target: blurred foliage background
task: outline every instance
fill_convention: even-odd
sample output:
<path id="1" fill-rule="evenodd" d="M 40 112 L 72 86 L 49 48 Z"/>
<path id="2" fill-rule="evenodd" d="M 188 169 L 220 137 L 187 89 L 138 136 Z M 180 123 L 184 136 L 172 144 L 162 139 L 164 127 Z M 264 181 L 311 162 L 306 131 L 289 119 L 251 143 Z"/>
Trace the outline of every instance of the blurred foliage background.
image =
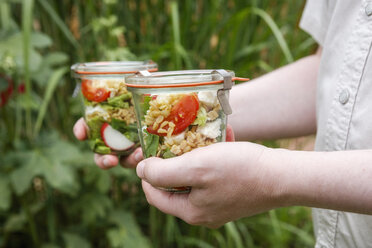
<path id="1" fill-rule="evenodd" d="M 285 208 L 228 223 L 219 229 L 213 229 L 191 226 L 176 218 L 164 214 L 147 204 L 134 170 L 119 168 L 104 171 L 95 166 L 87 144 L 75 140 L 72 133 L 72 125 L 81 115 L 80 101 L 71 97 L 75 84 L 69 73 L 70 65 L 77 62 L 107 60 L 143 60 L 152 59 L 158 63 L 160 70 L 204 68 L 221 68 L 234 70 L 238 76 L 254 78 L 313 52 L 316 46 L 313 40 L 297 27 L 305 0 L 272 1 L 268 0 L 208 0 L 204 1 L 170 0 L 100 0 L 1 0 L 0 6 L 0 247 L 86 248 L 91 247 L 290 247 L 312 247 L 314 243 L 310 210 L 302 207 Z M 301 148 L 301 143 L 270 141 L 264 144 L 276 147 L 289 144 L 294 148 Z"/>

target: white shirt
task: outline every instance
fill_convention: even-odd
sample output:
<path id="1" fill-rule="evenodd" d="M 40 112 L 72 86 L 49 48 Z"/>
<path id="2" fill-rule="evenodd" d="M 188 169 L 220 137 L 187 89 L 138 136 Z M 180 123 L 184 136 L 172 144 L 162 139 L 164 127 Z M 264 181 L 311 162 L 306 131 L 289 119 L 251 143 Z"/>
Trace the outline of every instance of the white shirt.
<path id="1" fill-rule="evenodd" d="M 308 0 L 299 26 L 312 35 L 313 37 L 323 48 L 317 87 L 317 135 L 315 149 L 325 151 L 363 149 L 372 149 L 372 24 L 372 0 Z M 316 237 L 316 247 L 372 247 L 372 216 L 322 209 L 313 209 L 314 230 Z M 351 171 L 354 164 L 350 164 Z"/>

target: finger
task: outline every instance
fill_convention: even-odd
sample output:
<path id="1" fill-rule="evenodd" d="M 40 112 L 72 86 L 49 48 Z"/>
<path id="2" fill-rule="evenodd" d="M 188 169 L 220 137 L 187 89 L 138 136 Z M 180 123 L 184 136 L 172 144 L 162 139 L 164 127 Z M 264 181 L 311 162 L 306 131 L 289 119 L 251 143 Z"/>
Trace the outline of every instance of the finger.
<path id="1" fill-rule="evenodd" d="M 87 137 L 87 132 L 88 128 L 83 118 L 80 118 L 75 124 L 73 128 L 73 132 L 75 136 L 78 140 L 85 140 Z"/>
<path id="2" fill-rule="evenodd" d="M 226 141 L 231 142 L 235 141 L 235 137 L 234 132 L 231 125 L 227 124 L 226 129 Z"/>
<path id="3" fill-rule="evenodd" d="M 143 155 L 142 150 L 141 148 L 137 148 L 134 152 L 127 156 L 120 157 L 120 163 L 123 167 L 128 168 L 135 168 L 140 161 L 143 160 Z"/>
<path id="4" fill-rule="evenodd" d="M 98 167 L 99 167 L 102 169 L 109 169 L 115 167 L 118 163 L 118 157 L 114 155 L 106 155 L 94 154 L 94 160 Z"/>
<path id="5" fill-rule="evenodd" d="M 193 164 L 194 157 L 198 157 L 200 159 L 199 153 L 195 150 L 194 151 L 187 153 L 177 157 L 165 159 L 157 158 L 149 158 L 140 162 L 137 167 L 137 175 L 141 178 L 148 182 L 152 185 L 156 187 L 167 187 L 196 186 L 200 185 L 198 181 L 201 175 L 195 176 L 193 175 L 198 172 L 193 168 Z M 197 150 L 201 150 L 204 148 L 200 148 Z"/>
<path id="6" fill-rule="evenodd" d="M 142 181 L 142 187 L 145 193 L 147 201 L 154 206 L 164 213 L 173 215 L 183 219 L 185 214 L 188 213 L 189 205 L 187 200 L 190 194 L 179 194 L 167 192 L 163 190 L 155 188 L 150 184 L 143 180 Z"/>

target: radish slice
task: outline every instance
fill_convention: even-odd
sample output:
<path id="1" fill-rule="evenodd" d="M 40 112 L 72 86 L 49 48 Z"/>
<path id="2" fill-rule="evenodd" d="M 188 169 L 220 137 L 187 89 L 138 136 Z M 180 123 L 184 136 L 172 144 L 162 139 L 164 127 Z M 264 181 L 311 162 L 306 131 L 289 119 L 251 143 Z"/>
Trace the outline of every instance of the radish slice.
<path id="1" fill-rule="evenodd" d="M 126 150 L 130 148 L 135 144 L 131 141 L 124 135 L 117 130 L 111 127 L 108 123 L 104 123 L 101 128 L 101 136 L 105 144 L 112 149 L 118 151 L 122 151 Z"/>

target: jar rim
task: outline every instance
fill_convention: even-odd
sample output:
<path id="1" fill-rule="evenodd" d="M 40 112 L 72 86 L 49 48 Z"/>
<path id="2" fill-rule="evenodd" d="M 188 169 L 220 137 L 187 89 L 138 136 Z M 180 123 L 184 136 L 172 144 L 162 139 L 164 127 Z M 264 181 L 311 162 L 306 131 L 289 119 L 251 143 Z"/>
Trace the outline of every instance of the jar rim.
<path id="1" fill-rule="evenodd" d="M 157 64 L 150 60 L 145 61 L 111 61 L 89 62 L 77 63 L 71 66 L 71 71 L 74 72 L 75 76 L 84 75 L 91 75 L 114 74 L 133 74 L 141 70 L 145 70 L 153 72 L 157 71 Z"/>
<path id="2" fill-rule="evenodd" d="M 189 70 L 167 71 L 154 72 L 144 71 L 140 71 L 126 78 L 126 86 L 130 88 L 164 88 L 187 87 L 191 87 L 208 85 L 221 84 L 224 82 L 223 76 L 214 69 L 207 69 L 203 70 Z M 232 81 L 238 80 L 239 81 L 247 81 L 250 79 L 234 77 L 235 75 L 233 71 L 226 71 L 230 76 Z"/>

